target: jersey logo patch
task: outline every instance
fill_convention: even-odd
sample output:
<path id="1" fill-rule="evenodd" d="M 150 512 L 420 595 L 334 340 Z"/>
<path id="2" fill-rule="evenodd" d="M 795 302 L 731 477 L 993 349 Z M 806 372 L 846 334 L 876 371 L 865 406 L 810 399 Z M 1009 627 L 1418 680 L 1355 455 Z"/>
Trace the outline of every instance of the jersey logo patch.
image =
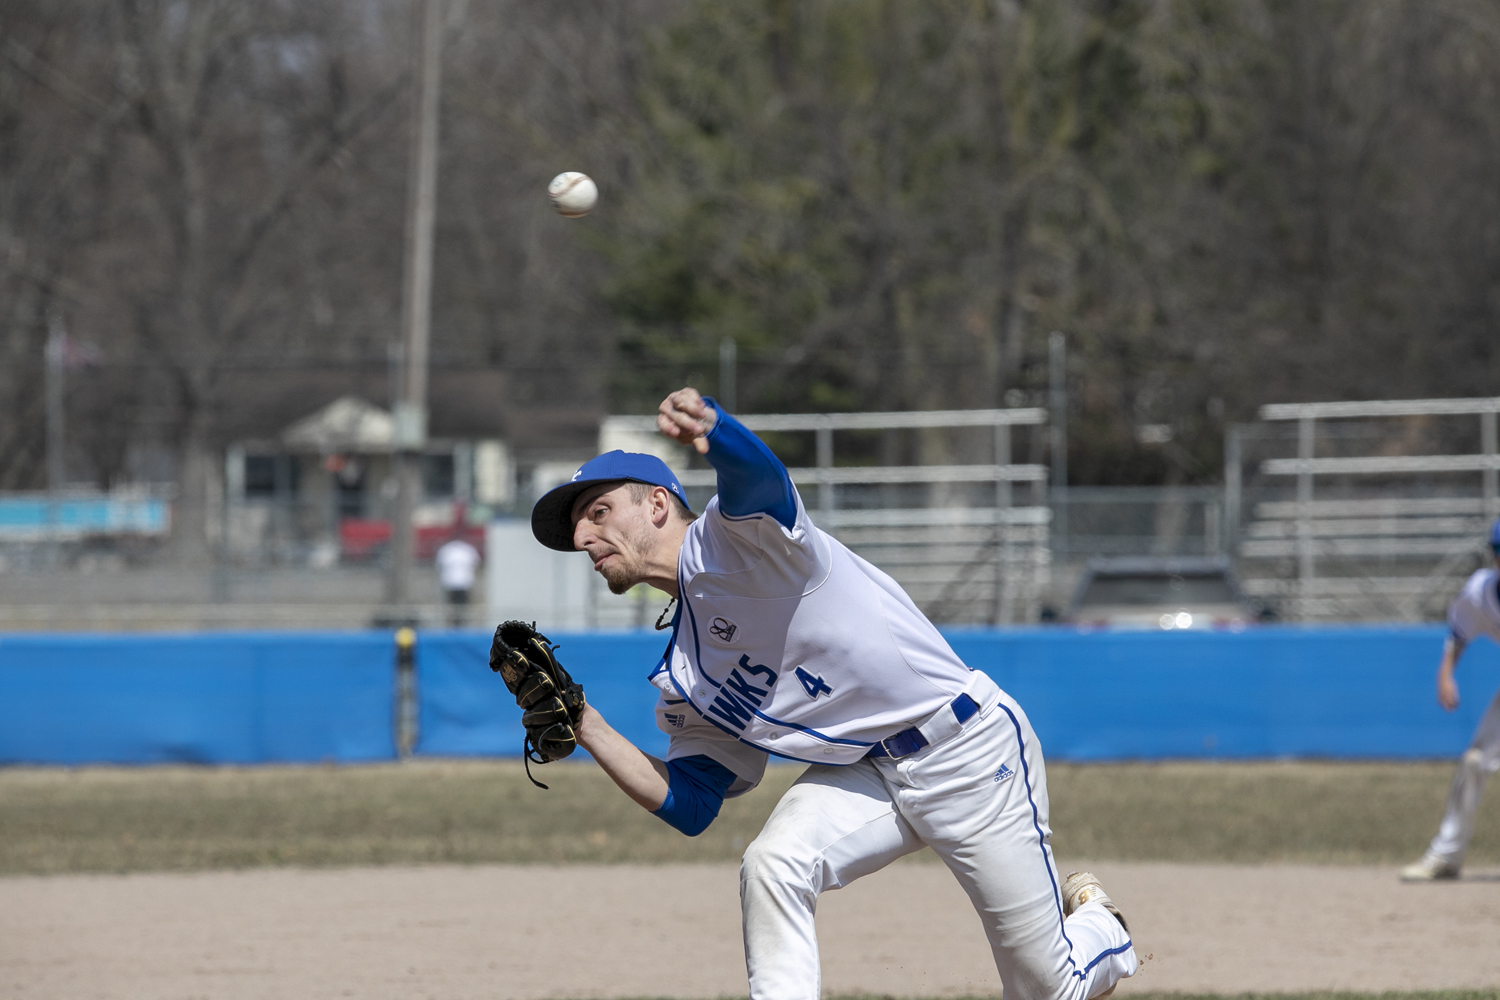
<path id="1" fill-rule="evenodd" d="M 1014 777 L 1015 772 L 1011 769 L 1006 764 L 1002 764 L 993 777 L 993 782 L 1000 783 Z"/>
<path id="2" fill-rule="evenodd" d="M 738 625 L 725 617 L 714 617 L 709 624 L 709 631 L 716 638 L 726 643 L 731 642 L 738 630 Z"/>
<path id="3" fill-rule="evenodd" d="M 681 729 L 685 727 L 686 718 L 685 714 L 664 713 L 664 718 L 668 724 L 675 728 Z"/>
<path id="4" fill-rule="evenodd" d="M 825 683 L 821 676 L 814 676 L 800 666 L 795 669 L 795 675 L 806 691 L 809 697 L 815 699 L 821 695 L 831 695 L 833 689 Z"/>
<path id="5" fill-rule="evenodd" d="M 756 711 L 762 704 L 776 680 L 776 673 L 765 665 L 751 664 L 748 655 L 741 655 L 738 668 L 732 670 L 707 711 L 742 732 Z M 750 682 L 749 677 L 764 678 L 765 688 Z"/>

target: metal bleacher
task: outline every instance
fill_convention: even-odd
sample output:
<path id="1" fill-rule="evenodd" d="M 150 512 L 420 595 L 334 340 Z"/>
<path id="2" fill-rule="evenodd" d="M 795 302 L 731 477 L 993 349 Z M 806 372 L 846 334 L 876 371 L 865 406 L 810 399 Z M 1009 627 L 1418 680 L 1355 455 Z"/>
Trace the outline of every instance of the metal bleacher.
<path id="1" fill-rule="evenodd" d="M 1040 408 L 816 414 L 745 415 L 739 418 L 757 434 L 814 434 L 815 465 L 789 468 L 815 522 L 863 557 L 893 576 L 929 616 L 939 622 L 996 624 L 1036 620 L 1047 583 L 1050 560 L 1048 532 L 1051 515 L 1045 497 L 1048 466 L 1012 462 L 1012 427 L 1046 423 L 1047 411 Z M 969 434 L 988 432 L 987 461 L 912 465 L 838 465 L 835 459 L 835 437 L 839 433 L 885 431 L 950 432 L 967 428 Z M 711 495 L 716 480 L 712 469 L 688 469 L 678 475 L 697 503 Z M 609 417 L 606 432 L 655 433 L 654 417 Z M 1027 490 L 1024 502 L 1016 495 L 1018 486 Z"/>
<path id="2" fill-rule="evenodd" d="M 1488 523 L 1500 513 L 1496 420 L 1500 397 L 1265 405 L 1258 414 L 1263 422 L 1296 421 L 1297 457 L 1267 458 L 1257 466 L 1261 481 L 1294 486 L 1294 498 L 1254 501 L 1240 534 L 1237 548 L 1249 590 L 1278 604 L 1288 616 L 1299 620 L 1372 619 L 1418 620 L 1437 616 L 1463 578 L 1489 556 L 1486 543 Z M 1390 454 L 1397 449 L 1411 450 L 1391 428 L 1422 422 L 1422 430 L 1439 420 L 1478 417 L 1477 451 L 1465 453 Z M 1383 433 L 1343 436 L 1368 441 L 1387 454 L 1318 454 L 1321 433 L 1335 420 L 1344 431 L 1363 422 L 1388 429 Z M 1238 511 L 1241 492 L 1236 460 L 1228 483 L 1230 510 Z M 1474 441 L 1473 432 L 1449 422 L 1440 439 Z M 1328 450 L 1333 443 L 1325 432 L 1322 446 Z M 1435 435 L 1414 435 L 1419 444 Z"/>

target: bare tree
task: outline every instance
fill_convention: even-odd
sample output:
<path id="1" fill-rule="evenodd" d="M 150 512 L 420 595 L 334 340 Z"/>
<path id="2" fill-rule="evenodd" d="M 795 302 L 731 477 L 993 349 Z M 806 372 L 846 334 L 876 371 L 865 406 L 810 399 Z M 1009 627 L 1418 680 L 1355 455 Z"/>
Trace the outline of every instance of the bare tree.
<path id="1" fill-rule="evenodd" d="M 0 211 L 0 352 L 0 485 L 12 488 L 39 484 L 42 476 L 42 384 L 43 346 L 50 317 L 78 311 L 90 292 L 77 273 L 80 260 L 100 236 L 107 202 L 120 173 L 116 160 L 121 127 L 130 110 L 128 102 L 109 88 L 106 71 L 107 48 L 84 4 L 21 2 L 0 10 Z"/>
<path id="2" fill-rule="evenodd" d="M 398 97 L 405 85 L 405 72 L 393 73 L 363 93 L 351 93 L 336 43 L 338 24 L 301 5 L 272 3 L 253 5 L 214 0 L 189 5 L 134 0 L 121 4 L 108 27 L 114 35 L 116 88 L 129 95 L 134 112 L 127 138 L 135 183 L 123 196 L 120 236 L 136 248 L 133 272 L 116 287 L 135 337 L 154 367 L 170 381 L 177 409 L 174 438 L 180 458 L 174 535 L 181 558 L 194 563 L 204 559 L 206 502 L 215 462 L 218 393 L 224 368 L 251 348 L 264 352 L 278 341 L 275 328 L 289 310 L 288 221 L 320 177 Z"/>
<path id="3" fill-rule="evenodd" d="M 1222 427 L 1271 399 L 1493 392 L 1500 207 L 1500 12 L 1486 0 L 1204 0 L 1071 0 L 1055 3 L 865 0 L 567 0 L 452 2 L 440 176 L 433 362 L 439 374 L 495 374 L 513 435 L 572 420 L 612 407 L 639 408 L 684 378 L 712 385 L 721 340 L 739 342 L 742 405 L 764 409 L 977 406 L 1032 399 L 1045 383 L 1045 334 L 1070 334 L 1072 474 L 1077 482 L 1190 482 L 1217 476 Z M 201 559 L 206 497 L 219 444 L 245 429 L 246 400 L 288 371 L 330 384 L 353 370 L 377 383 L 395 333 L 406 166 L 404 105 L 412 12 L 406 0 L 331 3 L 12 0 L 0 17 L 0 487 L 41 484 L 40 362 L 49 313 L 101 345 L 106 364 L 76 381 L 77 452 L 105 480 L 131 444 L 159 437 L 177 454 L 179 552 Z M 587 170 L 604 191 L 600 209 L 581 222 L 557 219 L 541 192 L 562 169 Z M 869 449 L 947 447 L 884 440 Z"/>

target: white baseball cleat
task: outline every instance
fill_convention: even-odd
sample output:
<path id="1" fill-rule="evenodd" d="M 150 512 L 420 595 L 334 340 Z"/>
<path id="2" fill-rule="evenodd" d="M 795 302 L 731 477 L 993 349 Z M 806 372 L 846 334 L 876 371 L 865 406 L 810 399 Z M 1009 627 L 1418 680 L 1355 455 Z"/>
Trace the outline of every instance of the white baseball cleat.
<path id="1" fill-rule="evenodd" d="M 1102 903 L 1106 910 L 1115 916 L 1128 933 L 1129 928 L 1125 918 L 1118 907 L 1105 892 L 1098 878 L 1093 873 L 1081 871 L 1071 873 L 1064 879 L 1061 889 L 1063 900 L 1064 916 L 1070 915 L 1085 903 L 1096 901 Z"/>
<path id="2" fill-rule="evenodd" d="M 1103 889 L 1099 879 L 1091 872 L 1073 872 L 1066 876 L 1061 888 L 1064 916 L 1070 915 L 1085 903 L 1098 902 L 1119 921 L 1122 927 L 1129 933 L 1128 925 L 1120 910 Z M 1115 983 L 1106 990 L 1094 996 L 1089 1000 L 1106 1000 L 1114 993 L 1119 983 Z"/>
<path id="3" fill-rule="evenodd" d="M 1452 879 L 1458 879 L 1460 872 L 1460 865 L 1428 853 L 1418 861 L 1403 868 L 1400 874 L 1401 881 L 1419 882 Z"/>

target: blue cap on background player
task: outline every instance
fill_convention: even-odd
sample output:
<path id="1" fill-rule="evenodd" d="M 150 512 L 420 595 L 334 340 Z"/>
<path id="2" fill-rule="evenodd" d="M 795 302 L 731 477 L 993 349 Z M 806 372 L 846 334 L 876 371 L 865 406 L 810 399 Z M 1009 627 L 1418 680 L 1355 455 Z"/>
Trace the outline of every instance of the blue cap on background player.
<path id="1" fill-rule="evenodd" d="M 560 551 L 573 551 L 572 507 L 578 496 L 592 485 L 603 482 L 626 480 L 666 488 L 691 510 L 677 477 L 661 459 L 651 455 L 615 450 L 596 457 L 580 467 L 569 482 L 555 488 L 541 497 L 533 509 L 531 523 L 534 536 L 545 546 Z"/>
<path id="2" fill-rule="evenodd" d="M 1490 544 L 1493 551 L 1500 555 L 1500 519 L 1497 519 L 1492 525 L 1490 536 Z"/>

